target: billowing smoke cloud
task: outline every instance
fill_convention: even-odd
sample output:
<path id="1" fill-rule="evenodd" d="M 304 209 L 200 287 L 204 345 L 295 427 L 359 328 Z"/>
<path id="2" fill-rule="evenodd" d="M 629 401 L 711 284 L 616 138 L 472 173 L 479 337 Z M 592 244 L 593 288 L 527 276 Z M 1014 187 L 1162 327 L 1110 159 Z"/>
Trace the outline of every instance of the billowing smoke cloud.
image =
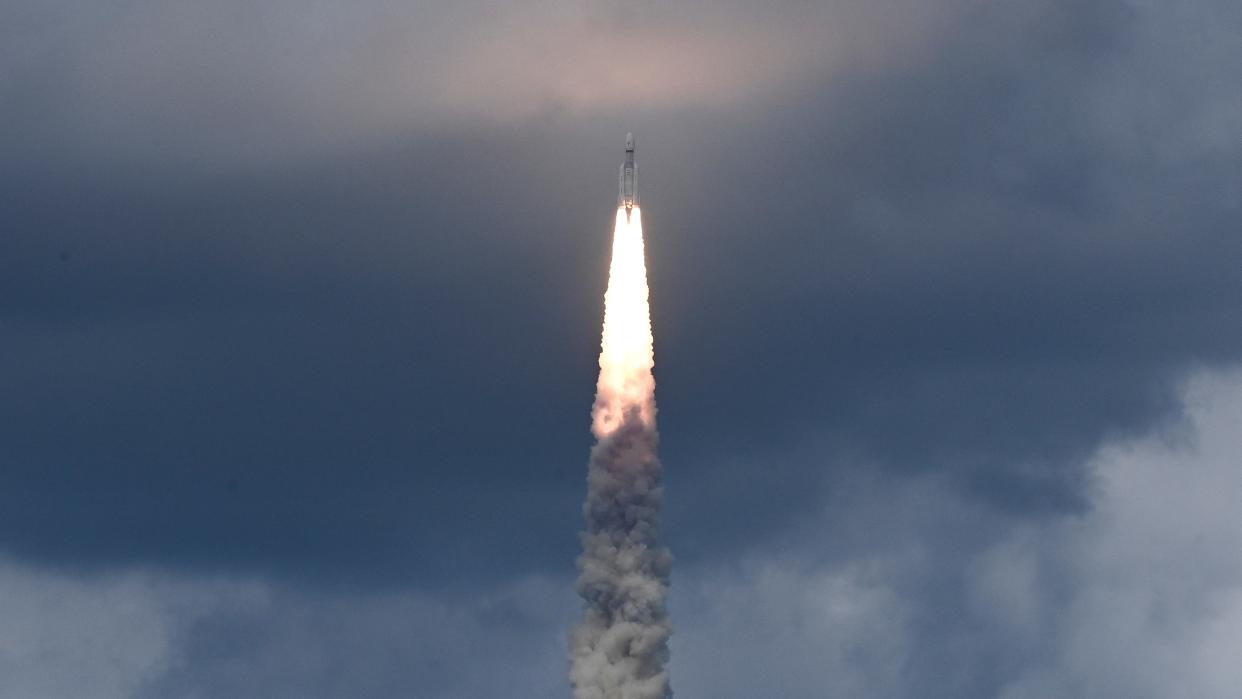
<path id="1" fill-rule="evenodd" d="M 667 671 L 669 628 L 665 601 L 672 556 L 658 541 L 658 522 L 663 496 L 655 419 L 653 356 L 640 212 L 634 208 L 631 221 L 618 209 L 605 309 L 599 380 L 593 414 L 593 431 L 597 439 L 589 462 L 587 498 L 583 509 L 587 527 L 582 536 L 584 550 L 579 559 L 578 591 L 585 601 L 584 617 L 571 636 L 571 678 L 575 699 L 664 699 L 671 696 Z"/>

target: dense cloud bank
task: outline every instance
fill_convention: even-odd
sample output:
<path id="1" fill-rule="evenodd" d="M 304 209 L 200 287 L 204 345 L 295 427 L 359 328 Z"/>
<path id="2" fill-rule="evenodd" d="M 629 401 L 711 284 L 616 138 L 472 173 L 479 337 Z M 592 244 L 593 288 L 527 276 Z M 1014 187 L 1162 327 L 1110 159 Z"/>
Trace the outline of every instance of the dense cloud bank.
<path id="1" fill-rule="evenodd" d="M 1227 89 L 1242 63 L 1228 20 L 1236 4 L 952 3 L 932 12 L 916 2 L 783 10 L 758 23 L 741 7 L 715 6 L 691 34 L 806 26 L 789 43 L 810 54 L 728 78 L 756 83 L 703 100 L 679 90 L 621 109 L 563 96 L 522 112 L 467 106 L 441 120 L 434 99 L 378 119 L 323 114 L 347 88 L 420 94 L 418 78 L 451 67 L 417 59 L 407 82 L 395 54 L 436 50 L 437 42 L 370 43 L 378 31 L 512 32 L 523 57 L 540 45 L 523 22 L 468 4 L 458 13 L 367 4 L 343 16 L 327 6 L 250 8 L 4 3 L 6 70 L 0 73 L 1 191 L 0 320 L 8 356 L 0 375 L 8 400 L 0 406 L 0 545 L 22 556 L 52 561 L 155 562 L 390 582 L 547 572 L 571 557 L 587 406 L 620 133 L 641 133 L 659 378 L 667 396 L 669 487 L 706 490 L 669 514 L 677 551 L 728 554 L 817 504 L 811 495 L 839 460 L 864 459 L 900 474 L 944 473 L 962 492 L 1032 518 L 1087 507 L 1085 460 L 1105 437 L 1143 433 L 1177 410 L 1175 387 L 1187 367 L 1242 358 L 1236 311 L 1242 301 L 1237 90 Z M 778 458 L 779 477 L 755 482 L 748 470 L 755 456 L 794 455 L 810 439 L 835 452 L 826 462 Z M 637 34 L 694 24 L 691 3 L 628 18 Z M 553 29 L 569 36 L 611 14 L 604 4 Z M 450 521 L 459 545 L 450 556 L 436 527 Z M 820 29 L 844 38 L 816 54 Z M 463 78 L 453 84 L 488 95 L 487 83 Z M 358 99 L 359 109 L 389 109 L 384 100 Z M 720 512 L 744 510 L 745 528 Z"/>
<path id="2" fill-rule="evenodd" d="M 1077 697 L 1141 699 L 1183 694 L 1203 699 L 1231 698 L 1241 680 L 1236 661 L 1242 623 L 1242 523 L 1232 497 L 1242 485 L 1236 424 L 1242 413 L 1242 375 L 1199 375 L 1185 393 L 1189 416 L 1155 436 L 1109 444 L 1092 457 L 1093 510 L 1015 526 L 1001 514 L 968 501 L 933 477 L 891 487 L 861 467 L 835 485 L 823 508 L 736 564 L 682 568 L 675 589 L 674 682 L 686 696 L 801 697 L 827 693 L 872 697 Z M 467 594 L 310 592 L 258 579 L 177 576 L 144 569 L 90 576 L 33 568 L 9 559 L 0 564 L 0 607 L 7 622 L 0 643 L 0 697 L 75 696 L 385 697 L 402 690 L 445 699 L 487 696 L 552 696 L 564 693 L 563 627 L 576 612 L 568 579 L 527 578 Z"/>
<path id="3" fill-rule="evenodd" d="M 487 682 L 524 670 L 531 697 L 561 691 L 590 401 L 617 160 L 625 131 L 639 134 L 668 502 L 665 533 L 679 560 L 673 682 L 689 697 L 736 687 L 768 697 L 780 683 L 745 663 L 751 652 L 798 697 L 828 685 L 878 696 L 1157 696 L 1174 681 L 1212 698 L 1238 682 L 1215 653 L 1237 657 L 1235 540 L 1237 523 L 1211 499 L 1238 486 L 1224 461 L 1236 378 L 1204 373 L 1183 403 L 1186 376 L 1241 362 L 1242 144 L 1240 5 L 1229 0 L 783 3 L 549 3 L 521 11 L 488 3 L 185 3 L 0 0 L 0 546 L 13 643 L 3 646 L 7 695 L 245 694 L 222 680 L 240 665 L 259 696 L 309 695 L 338 659 L 339 694 L 386 696 L 428 677 L 438 697 L 504 695 Z M 543 581 L 490 622 L 477 605 L 529 580 Z M 73 647 L 51 611 L 51 603 L 95 622 Z M 1202 437 L 1167 450 L 1160 443 L 1187 413 Z M 470 684 L 480 643 L 487 659 L 511 669 Z M 305 685 L 284 685 L 301 656 L 316 658 Z M 390 658 L 355 651 L 375 643 L 395 648 Z M 73 653 L 79 673 L 46 670 Z M 617 61 L 618 35 L 640 58 Z M 282 653 L 315 638 L 307 656 Z M 434 669 L 405 663 L 430 652 Z"/>
<path id="4" fill-rule="evenodd" d="M 674 613 L 690 621 L 674 635 L 678 686 L 695 688 L 696 695 L 801 697 L 823 693 L 872 697 L 1160 697 L 1176 695 L 1223 699 L 1235 693 L 1242 679 L 1236 664 L 1242 609 L 1242 519 L 1230 502 L 1242 482 L 1237 424 L 1242 414 L 1242 377 L 1235 373 L 1197 375 L 1183 395 L 1188 415 L 1151 436 L 1109 443 L 1090 458 L 1091 511 L 1025 522 L 963 498 L 936 476 L 893 487 L 865 469 L 834 484 L 823 508 L 735 566 L 679 574 Z M 828 540 L 807 547 L 814 532 Z"/>

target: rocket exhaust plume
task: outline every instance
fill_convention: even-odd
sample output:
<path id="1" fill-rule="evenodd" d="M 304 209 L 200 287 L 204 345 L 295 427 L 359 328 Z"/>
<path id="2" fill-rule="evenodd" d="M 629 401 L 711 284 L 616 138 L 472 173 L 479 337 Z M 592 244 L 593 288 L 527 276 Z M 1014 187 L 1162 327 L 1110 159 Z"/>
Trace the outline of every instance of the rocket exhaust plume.
<path id="1" fill-rule="evenodd" d="M 582 620 L 571 636 L 571 679 L 574 699 L 666 699 L 672 696 L 667 673 L 669 627 L 665 601 L 672 556 L 658 542 L 658 519 L 663 497 L 655 420 L 653 353 L 640 209 L 623 203 L 617 209 L 600 356 L 600 371 L 592 418 L 596 444 L 592 450 L 588 470 L 588 492 L 584 508 L 586 528 L 582 535 L 583 551 L 578 560 L 578 592 L 585 602 Z"/>

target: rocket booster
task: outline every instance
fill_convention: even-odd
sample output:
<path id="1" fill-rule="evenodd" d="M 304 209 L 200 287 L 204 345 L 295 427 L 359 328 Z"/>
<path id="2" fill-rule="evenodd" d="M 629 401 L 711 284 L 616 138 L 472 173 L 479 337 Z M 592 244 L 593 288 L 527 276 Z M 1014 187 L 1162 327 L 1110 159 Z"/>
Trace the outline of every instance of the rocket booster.
<path id="1" fill-rule="evenodd" d="M 625 149 L 625 159 L 620 169 L 618 206 L 626 209 L 627 222 L 634 207 L 638 205 L 637 179 L 638 171 L 635 161 L 635 141 L 632 133 L 627 134 Z"/>

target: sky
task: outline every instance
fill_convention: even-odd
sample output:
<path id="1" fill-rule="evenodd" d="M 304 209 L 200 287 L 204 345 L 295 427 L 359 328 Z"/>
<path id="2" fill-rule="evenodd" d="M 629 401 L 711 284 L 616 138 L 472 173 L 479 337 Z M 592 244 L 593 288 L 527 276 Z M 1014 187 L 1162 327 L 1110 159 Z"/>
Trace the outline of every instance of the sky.
<path id="1" fill-rule="evenodd" d="M 651 292 L 665 498 L 664 539 L 673 553 L 671 678 L 677 697 L 948 699 L 1236 697 L 1242 682 L 1242 517 L 1231 495 L 1242 491 L 1242 193 L 1242 6 L 1231 0 L 942 0 L 531 2 L 55 0 L 0 0 L 0 617 L 0 698 L 568 697 L 567 632 L 581 609 L 573 588 L 616 181 L 626 131 L 636 133 Z"/>

